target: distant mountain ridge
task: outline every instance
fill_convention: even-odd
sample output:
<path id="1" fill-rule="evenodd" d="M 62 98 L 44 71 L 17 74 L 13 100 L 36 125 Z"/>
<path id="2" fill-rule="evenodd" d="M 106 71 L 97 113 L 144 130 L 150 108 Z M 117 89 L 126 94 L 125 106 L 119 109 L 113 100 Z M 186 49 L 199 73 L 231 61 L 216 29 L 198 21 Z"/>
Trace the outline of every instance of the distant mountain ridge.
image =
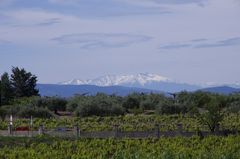
<path id="1" fill-rule="evenodd" d="M 206 85 L 205 87 L 201 86 L 184 83 L 176 82 L 166 77 L 155 74 L 145 73 L 141 73 L 136 75 L 113 75 L 103 76 L 98 78 L 86 80 L 82 80 L 76 79 L 64 82 L 57 84 L 38 84 L 37 86 L 42 96 L 56 96 L 69 97 L 75 94 L 83 94 L 87 93 L 89 95 L 94 95 L 98 93 L 104 93 L 110 95 L 115 94 L 121 96 L 125 96 L 134 92 L 139 93 L 163 93 L 167 94 L 171 93 L 175 93 L 183 91 L 187 91 L 192 92 L 200 90 L 201 91 L 216 93 L 227 94 L 238 92 L 240 92 L 240 88 L 234 88 L 231 86 L 239 86 L 239 84 L 233 84 L 225 86 L 218 85 L 212 86 Z"/>
<path id="2" fill-rule="evenodd" d="M 160 75 L 148 73 L 140 73 L 136 75 L 108 75 L 93 79 L 85 80 L 76 79 L 64 82 L 58 83 L 61 85 L 92 85 L 104 87 L 105 86 L 119 86 L 132 87 L 148 89 L 161 91 L 170 92 L 178 92 L 183 90 L 190 91 L 194 91 L 201 88 L 200 86 L 183 83 L 175 82 L 172 80 L 166 77 Z"/>
<path id="3" fill-rule="evenodd" d="M 46 84 L 38 84 L 37 87 L 39 89 L 41 96 L 53 96 L 70 97 L 75 95 L 76 94 L 81 94 L 94 95 L 98 93 L 103 93 L 109 95 L 115 94 L 116 95 L 120 96 L 124 96 L 128 95 L 132 93 L 162 93 L 168 96 L 169 92 L 163 91 L 154 90 L 139 88 L 128 87 L 120 86 L 107 86 L 103 87 L 91 85 L 66 85 Z M 223 86 L 219 87 L 213 87 L 209 88 L 199 89 L 201 91 L 214 93 L 225 94 L 235 93 L 240 92 L 240 89 L 230 87 L 226 86 Z"/>
<path id="4" fill-rule="evenodd" d="M 218 87 L 213 87 L 201 89 L 201 91 L 213 93 L 228 94 L 234 93 L 238 93 L 240 92 L 240 88 L 235 88 L 228 86 L 216 86 Z"/>
<path id="5" fill-rule="evenodd" d="M 98 78 L 85 80 L 75 79 L 68 81 L 59 83 L 59 84 L 68 85 L 87 85 L 106 86 L 112 86 L 121 85 L 132 84 L 136 84 L 136 83 L 143 86 L 148 83 L 151 82 L 169 82 L 171 81 L 169 78 L 165 77 L 155 74 L 144 73 L 140 73 L 136 75 L 111 75 L 103 76 Z"/>
<path id="6" fill-rule="evenodd" d="M 98 93 L 103 93 L 108 95 L 112 95 L 114 94 L 120 96 L 125 96 L 132 93 L 164 93 L 159 91 L 146 89 L 140 88 L 132 88 L 120 86 L 107 86 L 103 87 L 91 85 L 67 85 L 47 84 L 38 84 L 37 87 L 38 88 L 41 95 L 42 96 L 53 96 L 70 97 L 75 95 L 76 94 L 81 94 L 94 95 Z"/>

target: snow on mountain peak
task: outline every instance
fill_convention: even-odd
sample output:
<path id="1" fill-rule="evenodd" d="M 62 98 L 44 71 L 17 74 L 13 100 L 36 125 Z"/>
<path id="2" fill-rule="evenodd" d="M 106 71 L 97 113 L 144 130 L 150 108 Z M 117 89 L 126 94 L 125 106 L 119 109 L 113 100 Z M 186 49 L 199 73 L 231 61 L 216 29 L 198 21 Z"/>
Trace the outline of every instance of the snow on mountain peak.
<path id="1" fill-rule="evenodd" d="M 94 79 L 86 80 L 82 80 L 76 79 L 60 83 L 60 84 L 67 85 L 84 85 L 84 84 L 88 85 L 107 86 L 121 85 L 132 84 L 139 84 L 143 86 L 147 83 L 156 82 L 167 82 L 171 81 L 169 78 L 165 77 L 155 74 L 144 73 L 140 73 L 136 75 L 110 75 L 104 76 Z"/>

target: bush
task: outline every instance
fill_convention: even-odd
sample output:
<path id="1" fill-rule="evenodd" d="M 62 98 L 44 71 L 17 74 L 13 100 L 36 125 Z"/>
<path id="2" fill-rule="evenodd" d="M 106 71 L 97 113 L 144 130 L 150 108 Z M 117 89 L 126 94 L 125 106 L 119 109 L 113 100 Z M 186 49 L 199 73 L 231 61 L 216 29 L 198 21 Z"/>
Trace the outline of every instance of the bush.
<path id="1" fill-rule="evenodd" d="M 92 98 L 90 97 L 83 96 L 77 95 L 69 99 L 67 104 L 66 106 L 66 110 L 72 112 L 74 112 L 78 107 L 78 106 L 83 104 L 89 101 L 89 98 Z"/>
<path id="2" fill-rule="evenodd" d="M 140 104 L 140 108 L 143 110 L 154 110 L 156 106 L 156 104 L 149 100 L 144 100 L 146 101 L 142 101 Z"/>
<path id="3" fill-rule="evenodd" d="M 38 104 L 35 106 L 40 107 L 42 107 L 47 108 L 52 111 L 54 111 L 55 114 L 57 114 L 57 111 L 65 111 L 66 109 L 67 100 L 63 98 L 57 97 L 47 97 L 43 98 L 40 98 L 36 103 Z"/>
<path id="4" fill-rule="evenodd" d="M 76 103 L 68 103 L 66 107 L 66 110 L 70 112 L 74 112 L 78 106 L 78 104 Z"/>
<path id="5" fill-rule="evenodd" d="M 165 103 L 161 104 L 162 103 L 158 104 L 156 111 L 157 114 L 162 114 L 160 115 L 165 114 L 176 114 L 183 113 L 187 113 L 188 110 L 186 106 L 177 104 L 169 104 Z"/>
<path id="6" fill-rule="evenodd" d="M 99 104 L 92 102 L 88 102 L 90 103 L 86 103 L 78 107 L 76 111 L 75 110 L 75 115 L 78 116 L 82 117 L 91 116 L 112 116 L 123 115 L 125 111 L 124 110 L 120 105 L 112 105 L 111 103 L 108 105 L 103 104 L 99 103 Z"/>
<path id="7" fill-rule="evenodd" d="M 53 115 L 49 110 L 45 108 L 29 107 L 22 107 L 18 113 L 17 114 L 18 117 L 28 118 L 32 116 L 32 117 L 41 118 L 49 118 L 53 117 Z"/>
<path id="8" fill-rule="evenodd" d="M 0 107 L 6 111 L 6 115 L 11 115 L 16 116 L 19 111 L 20 111 L 21 107 L 19 106 L 8 105 Z"/>
<path id="9" fill-rule="evenodd" d="M 238 103 L 233 103 L 227 108 L 226 109 L 227 111 L 231 113 L 239 113 L 240 111 L 240 104 Z"/>
<path id="10" fill-rule="evenodd" d="M 134 109 L 139 108 L 140 104 L 139 98 L 138 100 L 136 97 L 128 96 L 130 97 L 126 97 L 128 98 L 123 102 L 123 107 L 127 109 Z"/>
<path id="11" fill-rule="evenodd" d="M 75 114 L 77 116 L 83 117 L 96 115 L 97 116 L 101 115 L 100 114 L 100 110 L 98 106 L 94 105 L 91 103 L 87 103 L 85 104 L 80 106 L 76 109 Z"/>

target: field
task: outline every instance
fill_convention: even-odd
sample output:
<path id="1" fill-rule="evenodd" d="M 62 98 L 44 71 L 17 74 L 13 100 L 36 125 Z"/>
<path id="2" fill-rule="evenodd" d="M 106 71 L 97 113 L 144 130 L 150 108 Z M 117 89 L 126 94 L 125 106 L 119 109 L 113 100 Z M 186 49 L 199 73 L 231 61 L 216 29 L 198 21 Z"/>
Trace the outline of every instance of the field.
<path id="1" fill-rule="evenodd" d="M 110 158 L 123 159 L 136 159 L 141 158 L 156 159 L 154 158 L 163 159 L 188 159 L 192 158 L 201 159 L 240 159 L 240 136 L 218 137 L 211 136 L 201 140 L 199 137 L 186 138 L 182 137 L 172 138 L 148 139 L 122 139 L 118 140 L 114 139 L 91 139 L 71 140 L 55 138 L 47 138 L 43 137 L 33 138 L 1 138 L 0 148 L 0 158 L 15 159 L 24 159 L 28 158 L 35 159 L 35 158 L 44 159 L 48 158 L 55 159 L 73 159 L 78 158 L 91 159 L 95 158 L 104 159 Z"/>
<path id="2" fill-rule="evenodd" d="M 141 159 L 145 158 L 150 159 L 223 159 L 240 159 L 240 136 L 236 136 L 221 137 L 217 136 L 210 136 L 203 138 L 196 136 L 190 138 L 184 137 L 173 137 L 169 138 L 165 137 L 160 138 L 130 139 L 124 138 L 92 139 L 60 138 L 47 136 L 27 137 L 0 137 L 0 158 L 7 159 L 44 159 L 48 158 L 55 159 L 75 159 L 79 158 L 88 159 L 106 159 L 110 158 L 123 159 Z M 82 131 L 94 131 L 113 130 L 115 125 L 119 125 L 120 129 L 126 131 L 145 131 L 154 129 L 157 123 L 161 125 L 161 131 L 177 130 L 177 123 L 182 123 L 184 132 L 185 131 L 208 130 L 206 126 L 199 123 L 197 119 L 188 115 L 178 115 L 132 115 L 113 117 L 87 117 L 83 118 L 69 117 L 46 119 L 35 118 L 33 121 L 34 129 L 37 129 L 40 124 L 42 124 L 48 129 L 53 129 L 59 127 L 66 127 L 70 128 L 77 124 L 79 125 Z M 223 129 L 233 129 L 240 130 L 240 121 L 239 114 L 230 114 L 225 117 L 221 124 Z M 29 119 L 14 119 L 14 127 L 29 125 Z M 2 131 L 7 129 L 7 121 L 0 123 Z"/>
<path id="3" fill-rule="evenodd" d="M 158 123 L 161 127 L 160 128 L 161 131 L 177 130 L 177 124 L 181 123 L 183 126 L 183 130 L 186 131 L 208 130 L 207 126 L 199 123 L 197 119 L 188 115 L 160 115 L 162 116 L 156 115 L 125 115 L 127 116 L 109 117 L 87 117 L 83 118 L 71 117 L 61 118 L 43 119 L 35 118 L 33 121 L 33 126 L 36 131 L 42 123 L 46 129 L 53 129 L 59 127 L 63 127 L 70 128 L 74 127 L 77 123 L 82 131 L 94 131 L 113 130 L 115 125 L 119 125 L 119 128 L 124 131 L 144 131 L 153 130 Z M 228 114 L 224 119 L 221 124 L 221 128 L 223 129 L 236 130 L 240 131 L 240 114 Z M 14 119 L 14 127 L 24 126 L 28 126 L 30 122 L 30 119 Z M 8 121 L 1 122 L 0 123 L 0 130 L 7 130 Z"/>
<path id="4" fill-rule="evenodd" d="M 109 96 L 101 94 L 94 96 L 77 96 L 70 99 L 35 97 L 16 100 L 15 104 L 2 106 L 0 110 L 1 119 L 0 124 L 0 159 L 42 159 L 75 159 L 79 158 L 90 159 L 160 159 L 240 159 L 240 111 L 239 107 L 240 95 L 225 96 L 201 93 L 188 94 L 183 92 L 182 94 L 178 95 L 177 100 L 159 95 L 145 95 L 137 94 L 123 98 L 115 96 Z M 13 132 L 8 130 L 9 118 L 13 114 Z M 42 124 L 45 131 L 37 131 Z M 26 131 L 20 131 L 23 127 Z M 28 131 L 31 124 L 31 131 Z"/>

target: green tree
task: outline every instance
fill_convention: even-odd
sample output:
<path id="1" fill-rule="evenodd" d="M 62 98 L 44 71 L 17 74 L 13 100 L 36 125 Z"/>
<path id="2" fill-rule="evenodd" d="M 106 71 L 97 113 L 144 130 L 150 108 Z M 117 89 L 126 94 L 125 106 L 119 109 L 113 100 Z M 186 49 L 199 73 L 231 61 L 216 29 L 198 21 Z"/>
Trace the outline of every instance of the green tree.
<path id="1" fill-rule="evenodd" d="M 198 118 L 202 124 L 207 125 L 211 132 L 215 132 L 218 127 L 219 129 L 220 124 L 224 117 L 224 114 L 223 109 L 227 106 L 226 97 L 218 95 L 212 95 L 211 97 L 210 95 L 210 100 L 206 102 L 203 106 L 203 109 L 200 109 L 197 115 L 198 115 Z"/>
<path id="2" fill-rule="evenodd" d="M 53 98 L 46 99 L 48 100 L 47 104 L 47 108 L 52 111 L 54 111 L 54 114 L 58 114 L 58 111 L 66 111 L 67 100 L 63 98 L 55 97 L 51 97 Z"/>
<path id="3" fill-rule="evenodd" d="M 1 86 L 2 88 L 1 83 L 1 78 L 0 80 L 0 107 L 2 104 L 2 91 Z"/>
<path id="4" fill-rule="evenodd" d="M 13 90 L 11 86 L 11 84 L 8 73 L 4 73 L 1 77 L 1 103 L 2 105 L 6 105 L 9 104 L 9 103 L 13 97 Z"/>
<path id="5" fill-rule="evenodd" d="M 127 109 L 136 109 L 140 107 L 140 100 L 136 97 L 132 96 L 128 96 L 127 98 L 123 103 L 123 107 Z"/>
<path id="6" fill-rule="evenodd" d="M 7 112 L 5 108 L 1 107 L 0 108 L 0 117 L 2 121 L 4 121 L 7 115 Z"/>
<path id="7" fill-rule="evenodd" d="M 37 77 L 29 72 L 28 72 L 24 69 L 20 69 L 17 67 L 13 67 L 12 70 L 11 80 L 11 84 L 13 88 L 15 97 L 24 97 L 37 96 L 39 95 L 39 91 L 36 89 Z"/>

